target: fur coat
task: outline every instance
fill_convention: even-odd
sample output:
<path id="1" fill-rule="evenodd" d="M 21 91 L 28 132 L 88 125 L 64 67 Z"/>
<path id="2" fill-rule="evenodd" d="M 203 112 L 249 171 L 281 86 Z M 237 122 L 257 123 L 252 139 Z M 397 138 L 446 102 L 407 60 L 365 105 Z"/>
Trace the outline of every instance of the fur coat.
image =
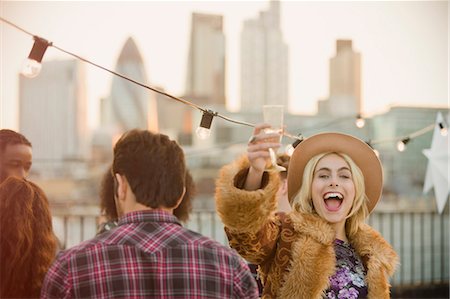
<path id="1" fill-rule="evenodd" d="M 250 262 L 259 265 L 259 273 L 264 285 L 263 298 L 296 298 L 315 299 L 321 298 L 329 286 L 329 277 L 335 273 L 336 261 L 333 243 L 335 236 L 333 228 L 325 221 L 316 215 L 304 214 L 294 211 L 288 214 L 280 213 L 275 213 L 277 206 L 276 195 L 279 183 L 279 177 L 277 173 L 265 173 L 262 182 L 262 188 L 254 191 L 242 190 L 248 171 L 249 164 L 247 158 L 242 158 L 227 166 L 222 169 L 216 185 L 216 203 L 217 211 L 223 222 L 231 247 L 235 249 L 246 259 Z M 390 297 L 390 289 L 389 278 L 393 274 L 398 262 L 398 257 L 394 250 L 383 238 L 379 233 L 364 223 L 355 235 L 349 238 L 350 243 L 361 258 L 367 271 L 365 279 L 368 286 L 368 298 L 382 299 Z"/>

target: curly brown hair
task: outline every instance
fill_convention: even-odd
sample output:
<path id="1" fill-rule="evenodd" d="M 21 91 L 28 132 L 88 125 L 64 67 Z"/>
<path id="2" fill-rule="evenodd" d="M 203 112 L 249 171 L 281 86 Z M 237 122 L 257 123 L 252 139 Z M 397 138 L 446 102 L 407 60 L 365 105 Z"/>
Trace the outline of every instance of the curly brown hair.
<path id="1" fill-rule="evenodd" d="M 185 182 L 185 174 L 186 170 L 184 154 L 180 146 L 174 141 L 164 134 L 153 133 L 149 131 L 135 129 L 124 133 L 114 147 L 114 159 L 112 167 L 114 175 L 117 173 L 125 176 L 138 203 L 154 209 L 163 207 L 170 208 L 175 207 L 179 199 L 182 195 Z"/>
<path id="2" fill-rule="evenodd" d="M 57 242 L 52 227 L 52 221 L 47 198 L 44 192 L 35 184 L 29 181 L 9 176 L 0 186 L 0 226 L 2 230 L 0 236 L 0 259 L 2 264 L 0 268 L 0 298 L 32 298 L 39 297 L 43 280 L 56 254 Z"/>
<path id="3" fill-rule="evenodd" d="M 185 183 L 186 191 L 181 202 L 178 207 L 174 209 L 173 214 L 181 221 L 186 223 L 192 210 L 192 201 L 196 193 L 196 188 L 195 183 L 189 171 L 190 170 L 186 170 L 185 179 Z"/>
<path id="4" fill-rule="evenodd" d="M 112 174 L 111 167 L 109 167 L 102 177 L 100 188 L 100 210 L 102 215 L 105 216 L 107 221 L 116 221 L 118 218 L 114 197 L 114 179 Z"/>
<path id="5" fill-rule="evenodd" d="M 114 199 L 114 181 L 111 170 L 110 166 L 104 174 L 101 182 L 100 193 L 100 206 L 101 214 L 106 217 L 106 221 L 117 221 L 118 216 Z M 192 210 L 192 200 L 195 195 L 196 191 L 195 183 L 188 169 L 186 169 L 185 177 L 185 181 L 186 191 L 181 202 L 178 207 L 174 209 L 173 214 L 181 221 L 186 223 Z"/>

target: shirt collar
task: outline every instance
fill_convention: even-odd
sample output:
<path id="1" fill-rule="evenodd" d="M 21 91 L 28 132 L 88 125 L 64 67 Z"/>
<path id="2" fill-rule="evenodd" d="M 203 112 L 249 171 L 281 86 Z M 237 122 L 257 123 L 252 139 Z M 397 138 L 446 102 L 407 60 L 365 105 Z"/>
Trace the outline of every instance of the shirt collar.
<path id="1" fill-rule="evenodd" d="M 136 211 L 128 213 L 121 217 L 118 224 L 119 226 L 125 224 L 133 223 L 152 222 L 164 222 L 173 223 L 181 225 L 177 217 L 170 213 L 166 211 L 159 209 L 154 210 L 150 210 Z"/>

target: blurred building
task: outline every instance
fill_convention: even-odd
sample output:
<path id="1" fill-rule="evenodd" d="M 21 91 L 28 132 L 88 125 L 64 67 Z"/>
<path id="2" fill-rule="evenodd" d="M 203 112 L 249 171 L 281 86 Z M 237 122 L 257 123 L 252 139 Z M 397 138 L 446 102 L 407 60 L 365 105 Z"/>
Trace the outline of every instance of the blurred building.
<path id="1" fill-rule="evenodd" d="M 86 82 L 84 66 L 80 60 L 46 61 L 42 66 L 42 70 L 38 77 L 30 79 L 21 75 L 19 83 L 19 129 L 33 144 L 33 166 L 32 171 L 44 176 L 50 176 L 70 174 L 75 176 L 83 174 L 82 167 L 71 167 L 79 161 L 85 161 L 89 156 L 89 152 L 87 120 L 87 113 Z"/>
<path id="2" fill-rule="evenodd" d="M 352 40 L 336 40 L 336 55 L 330 59 L 329 74 L 329 98 L 318 102 L 318 110 L 319 114 L 325 114 L 338 117 L 343 116 L 356 115 L 361 112 L 361 105 L 362 101 L 361 96 L 361 54 L 354 51 L 352 47 Z"/>
<path id="3" fill-rule="evenodd" d="M 156 93 L 155 95 L 157 102 L 162 104 L 157 105 L 159 132 L 167 135 L 172 139 L 177 140 L 182 145 L 192 145 L 192 113 L 199 113 L 190 106 L 185 105 L 166 96 L 165 95 Z M 163 87 L 158 87 L 158 90 L 164 91 Z M 190 102 L 193 99 L 187 98 Z"/>
<path id="4" fill-rule="evenodd" d="M 225 91 L 225 37 L 223 31 L 223 16 L 210 14 L 192 13 L 192 20 L 189 52 L 186 85 L 186 96 L 195 99 L 197 104 L 221 105 L 224 106 L 226 102 Z"/>
<path id="5" fill-rule="evenodd" d="M 117 76 L 114 76 L 112 82 L 110 96 L 103 101 L 101 114 L 103 114 L 101 119 L 104 121 L 103 126 L 111 126 L 117 128 L 120 133 L 134 128 L 147 129 L 154 131 L 158 131 L 158 121 L 154 93 L 142 87 Z M 117 61 L 115 71 L 143 84 L 148 84 L 147 75 L 142 57 L 133 38 L 129 37 L 124 45 Z"/>
<path id="6" fill-rule="evenodd" d="M 157 132 L 159 131 L 158 116 L 156 97 L 156 93 L 117 76 L 113 76 L 111 87 L 110 95 L 100 100 L 100 126 L 95 130 L 92 140 L 92 149 L 93 159 L 97 162 L 106 162 L 111 160 L 112 156 L 112 149 L 114 144 L 124 132 L 133 129 L 146 129 Z M 143 59 L 133 38 L 129 37 L 126 41 L 120 53 L 116 64 L 115 71 L 131 79 L 144 84 L 149 84 Z"/>
<path id="7" fill-rule="evenodd" d="M 280 2 L 277 0 L 271 0 L 268 11 L 261 11 L 258 18 L 245 20 L 241 36 L 241 77 L 240 81 L 241 85 L 241 109 L 261 112 L 261 106 L 265 104 L 281 104 L 288 108 L 288 45 L 284 42 L 280 24 Z"/>

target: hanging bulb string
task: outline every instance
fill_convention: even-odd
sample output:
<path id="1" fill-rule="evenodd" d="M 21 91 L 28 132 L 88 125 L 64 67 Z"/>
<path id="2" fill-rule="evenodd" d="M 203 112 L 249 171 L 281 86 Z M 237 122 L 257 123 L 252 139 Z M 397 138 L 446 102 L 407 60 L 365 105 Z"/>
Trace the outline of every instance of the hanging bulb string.
<path id="1" fill-rule="evenodd" d="M 419 130 L 409 134 L 409 135 L 404 136 L 378 140 L 372 141 L 370 143 L 371 145 L 389 142 L 397 141 L 401 141 L 407 139 L 409 139 L 409 141 L 412 139 L 416 138 L 432 130 L 437 125 L 435 124 L 431 124 Z"/>
<path id="2" fill-rule="evenodd" d="M 239 121 L 210 110 L 201 107 L 194 103 L 159 90 L 137 81 L 119 73 L 111 70 L 69 51 L 63 49 L 54 44 L 53 42 L 47 41 L 49 47 L 52 47 L 77 59 L 101 69 L 114 75 L 147 89 L 163 95 L 169 98 L 199 110 L 204 113 L 208 113 L 232 123 L 238 124 L 250 127 L 255 127 L 254 124 L 243 121 Z M 31 36 L 35 39 L 40 37 L 7 20 L 0 16 L 0 21 L 1 21 L 9 25 L 26 34 Z M 434 128 L 435 123 L 424 128 L 412 133 L 407 136 L 411 139 L 415 138 L 426 133 Z M 297 135 L 292 134 L 285 130 L 284 129 L 283 135 L 289 138 L 300 141 L 304 139 L 304 138 L 301 134 Z M 323 128 L 353 117 L 348 116 L 336 119 L 321 126 Z M 394 141 L 398 141 L 399 137 L 389 139 L 371 141 L 371 144 L 375 144 Z M 318 129 L 317 126 L 304 129 L 304 131 L 309 131 L 314 129 Z"/>
<path id="3" fill-rule="evenodd" d="M 52 42 L 48 42 L 48 46 L 50 46 L 56 49 L 73 57 L 103 70 L 121 78 L 129 81 L 135 84 L 147 89 L 163 95 L 177 101 L 194 108 L 199 110 L 203 112 L 210 111 L 210 110 L 201 107 L 196 104 L 181 98 L 177 97 L 165 92 L 159 90 L 137 81 L 119 73 L 109 69 L 91 61 L 76 54 L 66 50 L 56 45 Z M 217 112 L 214 112 L 213 115 L 223 119 L 230 122 L 247 126 L 254 127 L 256 126 L 250 123 L 236 120 L 222 115 Z M 0 16 L 0 20 L 25 33 L 31 36 L 41 38 L 12 23 L 1 17 Z"/>

